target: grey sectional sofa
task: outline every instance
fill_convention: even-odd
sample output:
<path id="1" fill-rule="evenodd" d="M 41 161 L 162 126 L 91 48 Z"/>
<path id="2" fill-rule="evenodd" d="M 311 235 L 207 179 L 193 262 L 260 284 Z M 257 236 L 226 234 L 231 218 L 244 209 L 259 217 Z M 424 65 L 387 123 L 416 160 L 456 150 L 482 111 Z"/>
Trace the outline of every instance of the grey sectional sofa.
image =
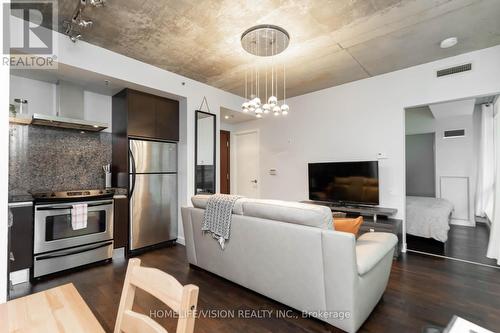
<path id="1" fill-rule="evenodd" d="M 367 233 L 357 239 L 351 234 L 332 230 L 332 214 L 327 207 L 290 202 L 249 199 L 238 199 L 233 211 L 230 237 L 223 251 L 213 236 L 200 231 L 208 196 L 195 196 L 192 200 L 194 207 L 182 207 L 182 215 L 187 255 L 190 263 L 326 322 L 348 332 L 356 332 L 368 317 L 382 296 L 387 286 L 397 239 L 392 233 Z"/>

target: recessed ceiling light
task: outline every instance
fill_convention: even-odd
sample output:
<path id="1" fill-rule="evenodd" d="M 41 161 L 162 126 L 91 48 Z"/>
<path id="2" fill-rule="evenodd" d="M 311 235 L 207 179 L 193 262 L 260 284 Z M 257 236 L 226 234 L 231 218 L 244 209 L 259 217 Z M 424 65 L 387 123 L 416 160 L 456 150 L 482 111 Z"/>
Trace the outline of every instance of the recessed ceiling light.
<path id="1" fill-rule="evenodd" d="M 449 37 L 451 38 L 447 38 L 441 41 L 440 46 L 440 47 L 444 49 L 449 48 L 455 46 L 458 42 L 458 41 L 457 37 Z"/>
<path id="2" fill-rule="evenodd" d="M 224 116 L 225 119 L 229 119 L 230 117 L 227 115 Z"/>

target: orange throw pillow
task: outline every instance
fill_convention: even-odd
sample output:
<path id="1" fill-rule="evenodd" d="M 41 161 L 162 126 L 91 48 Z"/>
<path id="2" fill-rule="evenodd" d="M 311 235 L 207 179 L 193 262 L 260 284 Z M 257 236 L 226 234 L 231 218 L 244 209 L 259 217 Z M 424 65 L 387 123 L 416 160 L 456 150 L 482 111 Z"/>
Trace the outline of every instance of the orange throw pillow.
<path id="1" fill-rule="evenodd" d="M 334 229 L 337 231 L 348 232 L 353 234 L 357 237 L 359 230 L 360 226 L 363 224 L 363 217 L 361 216 L 357 218 L 334 218 Z"/>

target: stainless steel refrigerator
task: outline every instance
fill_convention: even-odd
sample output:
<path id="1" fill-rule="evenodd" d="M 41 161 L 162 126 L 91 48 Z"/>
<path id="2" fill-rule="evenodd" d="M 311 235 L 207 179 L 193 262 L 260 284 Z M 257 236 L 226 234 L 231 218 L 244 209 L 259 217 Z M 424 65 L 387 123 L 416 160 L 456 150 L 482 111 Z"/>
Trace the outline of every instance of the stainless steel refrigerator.
<path id="1" fill-rule="evenodd" d="M 178 197 L 177 192 L 177 144 L 173 143 L 154 141 L 129 139 L 129 191 L 130 213 L 130 250 L 134 250 L 168 241 L 176 240 L 177 236 Z"/>

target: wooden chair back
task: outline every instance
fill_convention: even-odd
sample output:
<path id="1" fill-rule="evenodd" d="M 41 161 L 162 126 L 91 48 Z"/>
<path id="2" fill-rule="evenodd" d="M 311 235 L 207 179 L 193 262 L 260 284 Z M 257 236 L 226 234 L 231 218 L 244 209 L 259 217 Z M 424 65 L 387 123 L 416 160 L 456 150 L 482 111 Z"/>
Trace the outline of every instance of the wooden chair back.
<path id="1" fill-rule="evenodd" d="M 140 259 L 134 258 L 129 260 L 117 316 L 114 333 L 168 333 L 168 331 L 148 316 L 132 311 L 136 288 L 140 288 L 160 300 L 178 314 L 178 321 L 176 333 L 192 333 L 194 329 L 195 319 L 195 313 L 199 290 L 198 286 L 190 285 L 182 286 L 174 277 L 158 269 L 154 268 L 142 267 Z"/>

